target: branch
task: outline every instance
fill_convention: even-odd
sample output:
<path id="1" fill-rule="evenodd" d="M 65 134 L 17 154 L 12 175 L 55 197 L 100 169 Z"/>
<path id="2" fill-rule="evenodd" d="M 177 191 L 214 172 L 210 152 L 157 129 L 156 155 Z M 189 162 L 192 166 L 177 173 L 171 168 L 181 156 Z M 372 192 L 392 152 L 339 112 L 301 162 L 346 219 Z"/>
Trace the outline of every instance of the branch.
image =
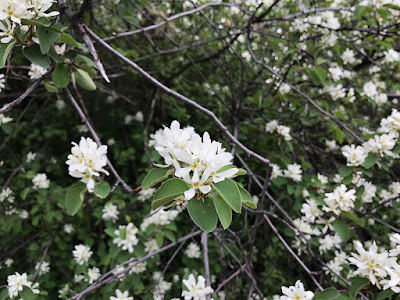
<path id="1" fill-rule="evenodd" d="M 201 237 L 201 242 L 203 250 L 203 254 L 204 272 L 204 276 L 206 280 L 206 286 L 211 286 L 210 277 L 209 259 L 208 256 L 208 236 L 207 232 L 202 232 Z M 207 300 L 211 299 L 210 295 L 208 293 L 206 296 Z"/>
<path id="2" fill-rule="evenodd" d="M 228 137 L 228 138 L 248 155 L 253 157 L 257 159 L 268 166 L 268 167 L 272 168 L 271 162 L 267 159 L 260 155 L 249 149 L 233 136 L 224 124 L 217 118 L 213 112 L 177 92 L 172 90 L 163 84 L 153 77 L 148 73 L 138 66 L 138 65 L 122 55 L 99 37 L 84 24 L 85 29 L 92 38 L 98 42 L 108 50 L 135 70 L 158 87 L 167 94 L 183 102 L 188 104 L 198 110 L 209 116 Z"/>

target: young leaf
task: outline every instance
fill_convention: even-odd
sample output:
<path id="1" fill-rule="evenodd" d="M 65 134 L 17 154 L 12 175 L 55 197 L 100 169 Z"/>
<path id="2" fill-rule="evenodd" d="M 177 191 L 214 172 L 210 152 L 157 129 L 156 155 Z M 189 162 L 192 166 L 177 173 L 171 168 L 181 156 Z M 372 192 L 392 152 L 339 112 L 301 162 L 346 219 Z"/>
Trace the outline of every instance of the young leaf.
<path id="1" fill-rule="evenodd" d="M 224 200 L 218 195 L 215 195 L 213 198 L 215 208 L 218 215 L 218 217 L 224 229 L 227 229 L 230 225 L 232 221 L 232 210 L 228 203 Z"/>
<path id="2" fill-rule="evenodd" d="M 368 169 L 372 167 L 376 162 L 378 157 L 376 156 L 378 155 L 373 154 L 369 154 L 365 160 L 363 164 L 363 168 L 364 167 Z"/>
<path id="3" fill-rule="evenodd" d="M 342 219 L 336 219 L 332 224 L 336 232 L 339 236 L 341 238 L 342 242 L 346 242 L 349 238 L 350 236 L 349 225 Z"/>
<path id="4" fill-rule="evenodd" d="M 257 207 L 257 206 L 254 202 L 252 197 L 248 192 L 246 189 L 245 190 L 241 184 L 237 184 L 237 186 L 239 190 L 241 198 L 242 203 L 247 206 L 253 209 L 256 209 Z"/>
<path id="5" fill-rule="evenodd" d="M 241 205 L 242 203 L 240 193 L 238 188 L 235 182 L 230 179 L 225 179 L 224 181 L 216 183 L 212 183 L 213 188 L 217 191 L 217 192 L 232 208 L 235 212 L 240 213 L 241 211 Z"/>
<path id="6" fill-rule="evenodd" d="M 346 166 L 342 166 L 339 171 L 340 176 L 343 177 L 343 178 L 348 176 L 352 174 L 353 170 L 351 167 Z"/>
<path id="7" fill-rule="evenodd" d="M 316 300 L 332 300 L 337 298 L 340 294 L 335 288 L 331 287 L 331 288 L 326 289 L 323 291 L 316 293 L 315 294 L 313 299 Z"/>
<path id="8" fill-rule="evenodd" d="M 24 56 L 33 63 L 34 63 L 46 69 L 50 67 L 50 58 L 46 55 L 41 54 L 40 46 L 36 44 L 32 45 L 32 46 L 24 48 L 23 51 Z"/>
<path id="9" fill-rule="evenodd" d="M 59 41 L 66 44 L 71 45 L 79 49 L 83 49 L 84 48 L 83 44 L 82 44 L 78 42 L 70 35 L 66 33 L 61 33 Z"/>
<path id="10" fill-rule="evenodd" d="M 188 201 L 187 208 L 190 216 L 194 223 L 201 229 L 206 232 L 211 232 L 216 228 L 218 219 L 216 211 L 214 205 L 209 197 L 207 197 L 203 200 L 205 201 L 194 198 Z"/>
<path id="11" fill-rule="evenodd" d="M 355 277 L 350 279 L 351 285 L 349 290 L 349 294 L 350 296 L 355 298 L 355 297 L 360 290 L 362 290 L 362 288 L 368 285 L 370 281 L 366 278 L 360 277 Z"/>
<path id="12" fill-rule="evenodd" d="M 49 51 L 52 44 L 57 41 L 59 37 L 59 33 L 53 31 L 49 31 L 46 27 L 38 26 L 36 30 L 37 30 L 37 33 L 40 44 L 41 53 L 46 55 Z"/>
<path id="13" fill-rule="evenodd" d="M 67 87 L 70 81 L 69 73 L 65 66 L 61 64 L 57 65 L 52 74 L 52 79 L 55 86 L 59 88 L 63 88 Z"/>
<path id="14" fill-rule="evenodd" d="M 85 184 L 81 182 L 78 182 L 70 187 L 67 191 L 65 199 L 65 206 L 69 215 L 75 215 L 76 213 L 79 209 L 83 202 L 85 192 L 86 192 L 87 188 Z"/>
<path id="15" fill-rule="evenodd" d="M 7 59 L 10 52 L 14 46 L 15 45 L 15 41 L 13 41 L 6 44 L 4 44 L 0 43 L 0 69 L 4 67 L 5 64 Z"/>
<path id="16" fill-rule="evenodd" d="M 77 69 L 75 73 L 75 77 L 76 81 L 82 88 L 87 90 L 92 91 L 96 90 L 96 86 L 89 74 L 85 71 L 81 69 Z"/>
<path id="17" fill-rule="evenodd" d="M 105 181 L 98 183 L 94 186 L 94 194 L 98 197 L 102 199 L 105 199 L 109 194 L 111 189 L 109 183 Z"/>
<path id="18" fill-rule="evenodd" d="M 189 190 L 190 186 L 184 181 L 180 179 L 176 178 L 172 178 L 163 183 L 160 187 L 155 193 L 153 198 L 152 207 L 153 210 L 173 200 L 177 197 L 183 194 L 185 191 Z"/>
<path id="19" fill-rule="evenodd" d="M 154 168 L 149 171 L 149 172 L 143 180 L 142 185 L 141 185 L 143 190 L 145 190 L 154 186 L 158 183 L 166 179 L 173 171 L 173 169 Z"/>
<path id="20" fill-rule="evenodd" d="M 51 24 L 50 20 L 48 18 L 44 17 L 38 19 L 32 20 L 34 19 L 21 19 L 21 23 L 24 25 L 29 25 L 40 26 L 49 27 Z"/>

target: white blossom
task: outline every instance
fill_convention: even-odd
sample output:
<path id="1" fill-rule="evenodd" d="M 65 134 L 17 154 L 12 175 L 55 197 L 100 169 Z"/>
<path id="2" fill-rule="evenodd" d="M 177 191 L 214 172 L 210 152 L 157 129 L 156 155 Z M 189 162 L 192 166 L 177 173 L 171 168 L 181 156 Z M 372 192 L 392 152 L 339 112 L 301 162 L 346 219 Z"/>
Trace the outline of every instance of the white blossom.
<path id="1" fill-rule="evenodd" d="M 205 278 L 203 276 L 199 275 L 196 282 L 195 276 L 192 274 L 190 274 L 187 280 L 182 281 L 185 286 L 186 286 L 187 290 L 182 291 L 182 295 L 185 300 L 195 299 L 193 300 L 206 300 L 207 295 L 212 293 L 214 291 L 213 290 L 210 286 L 206 286 Z"/>
<path id="2" fill-rule="evenodd" d="M 119 219 L 118 218 L 119 213 L 118 208 L 117 206 L 111 203 L 105 205 L 102 211 L 103 212 L 102 217 L 102 219 L 107 220 L 105 221 L 110 220 L 113 222 L 114 222 Z"/>
<path id="3" fill-rule="evenodd" d="M 28 76 L 29 74 L 31 80 L 35 80 L 40 78 L 44 75 L 45 75 L 47 71 L 48 70 L 40 66 L 33 63 L 32 63 L 30 67 L 30 71 L 28 72 Z"/>
<path id="4" fill-rule="evenodd" d="M 78 244 L 80 245 L 75 245 L 74 249 L 72 252 L 74 258 L 79 265 L 82 265 L 88 262 L 93 253 L 90 249 L 90 247 L 82 244 Z"/>
<path id="5" fill-rule="evenodd" d="M 47 175 L 44 173 L 38 173 L 32 180 L 33 185 L 33 189 L 48 189 L 50 185 L 50 181 L 51 180 L 47 179 Z"/>
<path id="6" fill-rule="evenodd" d="M 302 170 L 300 165 L 296 163 L 292 164 L 290 164 L 287 166 L 287 170 L 284 171 L 284 176 L 293 180 L 294 181 L 298 182 L 302 180 Z"/>
<path id="7" fill-rule="evenodd" d="M 200 248 L 197 244 L 192 242 L 193 243 L 190 243 L 184 253 L 186 253 L 184 254 L 190 258 L 199 258 L 201 254 Z"/>
<path id="8" fill-rule="evenodd" d="M 122 292 L 121 290 L 117 289 L 115 292 L 116 296 L 115 297 L 113 296 L 110 297 L 110 300 L 133 300 L 134 298 L 129 296 L 129 292 L 128 291 Z"/>
<path id="9" fill-rule="evenodd" d="M 282 293 L 285 295 L 280 297 L 281 300 L 309 300 L 313 299 L 314 295 L 314 293 L 310 291 L 306 291 L 303 284 L 299 279 L 295 284 L 294 286 L 286 287 L 282 286 Z"/>
<path id="10" fill-rule="evenodd" d="M 136 234 L 138 230 L 134 225 L 133 223 L 129 223 L 128 225 L 120 225 L 117 230 L 114 231 L 114 233 L 117 237 L 113 239 L 113 243 L 119 245 L 117 246 L 122 248 L 122 250 L 128 250 L 129 254 L 133 252 L 133 246 L 137 245 L 139 241 L 136 236 Z"/>

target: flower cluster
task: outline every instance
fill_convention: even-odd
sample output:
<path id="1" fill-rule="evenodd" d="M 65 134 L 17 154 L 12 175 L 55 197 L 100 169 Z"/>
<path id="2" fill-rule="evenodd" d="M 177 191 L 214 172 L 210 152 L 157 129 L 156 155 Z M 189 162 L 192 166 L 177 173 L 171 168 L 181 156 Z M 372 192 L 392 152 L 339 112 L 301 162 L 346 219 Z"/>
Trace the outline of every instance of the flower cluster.
<path id="1" fill-rule="evenodd" d="M 150 224 L 154 224 L 159 226 L 166 225 L 170 224 L 179 214 L 179 211 L 171 209 L 171 210 L 166 211 L 162 209 L 157 210 L 159 211 L 154 212 L 150 212 L 150 215 L 144 219 L 141 225 L 140 224 L 140 228 L 143 232 Z"/>
<path id="2" fill-rule="evenodd" d="M 4 0 L 0 2 L 0 21 L 4 22 L 6 26 L 0 22 L 0 37 L 4 37 L 0 41 L 2 43 L 7 43 L 14 39 L 14 31 L 16 27 L 22 24 L 22 19 L 28 19 L 32 20 L 37 19 L 43 17 L 51 17 L 56 16 L 60 12 L 54 11 L 46 13 L 56 1 L 54 0 L 38 0 L 34 1 L 28 0 Z"/>
<path id="3" fill-rule="evenodd" d="M 89 192 L 93 192 L 94 187 L 95 183 L 94 177 L 100 176 L 100 172 L 107 175 L 109 174 L 104 168 L 107 164 L 107 146 L 103 145 L 99 146 L 90 138 L 81 137 L 79 145 L 74 142 L 71 143 L 74 145 L 71 149 L 71 154 L 67 156 L 69 157 L 65 164 L 69 165 L 68 171 L 71 176 L 77 178 L 81 178 L 81 182 L 86 183 Z"/>
<path id="4" fill-rule="evenodd" d="M 287 287 L 283 286 L 282 288 L 282 292 L 284 295 L 279 297 L 280 300 L 295 300 L 293 299 L 300 300 L 310 300 L 314 298 L 314 293 L 310 291 L 306 291 L 303 284 L 299 279 L 295 284 L 294 286 Z"/>
<path id="5" fill-rule="evenodd" d="M 82 265 L 88 262 L 93 253 L 90 249 L 90 247 L 82 244 L 78 244 L 80 245 L 75 245 L 74 249 L 72 253 L 76 261 L 79 265 Z"/>
<path id="6" fill-rule="evenodd" d="M 9 297 L 13 298 L 14 297 L 18 296 L 19 292 L 21 292 L 25 286 L 31 289 L 34 294 L 39 294 L 40 291 L 37 289 L 39 285 L 38 283 L 33 284 L 32 282 L 27 279 L 27 275 L 26 273 L 20 274 L 17 272 L 13 275 L 9 275 L 7 278 L 7 285 Z"/>
<path id="7" fill-rule="evenodd" d="M 173 121 L 170 128 L 166 127 L 157 131 L 155 134 L 151 135 L 152 140 L 150 141 L 149 145 L 154 147 L 164 159 L 165 163 L 164 168 L 173 165 L 175 168 L 175 176 L 181 178 L 187 182 L 192 187 L 184 193 L 186 200 L 190 200 L 197 194 L 207 194 L 212 190 L 211 183 L 216 183 L 235 176 L 238 171 L 238 168 L 233 167 L 223 171 L 219 171 L 224 167 L 231 166 L 233 157 L 230 153 L 226 152 L 221 143 L 211 140 L 208 131 L 204 133 L 203 137 L 195 133 L 193 127 L 180 128 L 179 121 Z"/>
<path id="8" fill-rule="evenodd" d="M 190 274 L 187 280 L 182 281 L 185 286 L 186 286 L 187 290 L 182 291 L 182 296 L 183 296 L 185 300 L 195 299 L 196 300 L 206 300 L 207 295 L 212 293 L 214 291 L 213 290 L 210 286 L 206 286 L 206 282 L 204 277 L 200 275 L 198 276 L 197 281 L 194 275 Z"/>
<path id="9" fill-rule="evenodd" d="M 32 180 L 33 185 L 33 189 L 48 189 L 50 185 L 50 181 L 51 180 L 47 179 L 47 175 L 44 173 L 38 173 Z"/>
<path id="10" fill-rule="evenodd" d="M 277 120 L 273 120 L 269 122 L 268 122 L 265 127 L 266 132 L 271 133 L 275 132 L 275 131 L 279 134 L 284 137 L 284 139 L 288 141 L 292 140 L 292 138 L 290 134 L 290 127 L 283 125 L 279 125 L 278 121 Z"/>
<path id="11" fill-rule="evenodd" d="M 119 213 L 118 208 L 117 206 L 111 203 L 105 205 L 102 211 L 103 213 L 101 218 L 107 221 L 110 220 L 113 222 L 114 222 L 119 219 L 118 218 Z"/>
<path id="12" fill-rule="evenodd" d="M 117 244 L 117 246 L 122 248 L 122 250 L 128 250 L 129 254 L 133 252 L 133 246 L 137 245 L 139 241 L 136 236 L 136 234 L 138 230 L 134 225 L 133 223 L 129 223 L 128 225 L 121 225 L 117 228 L 120 228 L 114 232 L 114 233 L 117 237 L 113 239 L 113 243 Z"/>

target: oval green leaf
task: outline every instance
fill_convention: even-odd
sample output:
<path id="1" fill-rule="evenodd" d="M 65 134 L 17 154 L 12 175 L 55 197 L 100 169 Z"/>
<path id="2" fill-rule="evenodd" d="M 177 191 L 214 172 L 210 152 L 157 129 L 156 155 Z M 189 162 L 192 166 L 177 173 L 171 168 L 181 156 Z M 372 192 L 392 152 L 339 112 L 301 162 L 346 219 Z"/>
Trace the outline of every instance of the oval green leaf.
<path id="1" fill-rule="evenodd" d="M 154 168 L 149 171 L 149 172 L 143 180 L 142 185 L 141 185 L 143 190 L 145 190 L 154 186 L 158 183 L 166 179 L 173 171 L 173 169 Z"/>
<path id="2" fill-rule="evenodd" d="M 235 212 L 240 213 L 241 211 L 241 205 L 242 203 L 240 193 L 238 188 L 235 182 L 230 179 L 225 179 L 224 181 L 216 183 L 212 183 L 213 188 L 217 191 L 217 192 L 232 208 Z"/>
<path id="3" fill-rule="evenodd" d="M 5 44 L 0 43 L 0 68 L 3 68 L 5 65 L 7 59 L 10 52 L 14 46 L 15 45 L 15 41 L 12 41 L 12 42 Z"/>
<path id="4" fill-rule="evenodd" d="M 40 46 L 36 44 L 32 45 L 32 46 L 24 48 L 23 51 L 24 56 L 33 63 L 34 63 L 46 69 L 50 67 L 50 58 L 46 55 L 41 54 Z"/>
<path id="5" fill-rule="evenodd" d="M 190 216 L 194 223 L 201 229 L 206 232 L 211 232 L 216 228 L 218 219 L 216 210 L 212 201 L 209 197 L 205 197 L 204 201 L 194 198 L 188 201 L 187 208 Z"/>
<path id="6" fill-rule="evenodd" d="M 254 202 L 252 197 L 248 192 L 247 190 L 243 188 L 240 184 L 237 184 L 237 186 L 239 190 L 241 198 L 242 203 L 245 205 L 250 208 L 255 209 L 257 208 L 257 206 Z"/>
<path id="7" fill-rule="evenodd" d="M 65 67 L 64 65 L 60 64 L 61 65 L 57 65 L 52 74 L 52 79 L 55 86 L 59 88 L 63 88 L 67 87 L 70 81 L 70 77 L 68 71 Z"/>
<path id="8" fill-rule="evenodd" d="M 102 199 L 104 199 L 109 195 L 111 188 L 108 182 L 104 181 L 103 182 L 97 183 L 94 187 L 94 194 L 98 197 Z"/>
<path id="9" fill-rule="evenodd" d="M 230 225 L 232 221 L 232 210 L 228 203 L 224 200 L 218 195 L 213 196 L 214 204 L 214 205 L 219 219 L 224 229 L 227 229 Z"/>
<path id="10" fill-rule="evenodd" d="M 81 69 L 77 69 L 75 73 L 75 79 L 78 84 L 84 89 L 87 90 L 92 91 L 96 90 L 96 86 L 89 74 L 85 71 Z"/>
<path id="11" fill-rule="evenodd" d="M 176 178 L 172 178 L 163 183 L 160 187 L 155 193 L 153 198 L 152 207 L 153 210 L 173 200 L 177 197 L 183 194 L 185 191 L 189 190 L 190 186 L 184 181 L 180 179 Z"/>
<path id="12" fill-rule="evenodd" d="M 82 182 L 78 182 L 72 186 L 67 190 L 65 201 L 65 205 L 68 213 L 69 214 L 74 216 L 81 206 L 83 202 L 85 193 L 87 189 L 86 185 Z"/>

